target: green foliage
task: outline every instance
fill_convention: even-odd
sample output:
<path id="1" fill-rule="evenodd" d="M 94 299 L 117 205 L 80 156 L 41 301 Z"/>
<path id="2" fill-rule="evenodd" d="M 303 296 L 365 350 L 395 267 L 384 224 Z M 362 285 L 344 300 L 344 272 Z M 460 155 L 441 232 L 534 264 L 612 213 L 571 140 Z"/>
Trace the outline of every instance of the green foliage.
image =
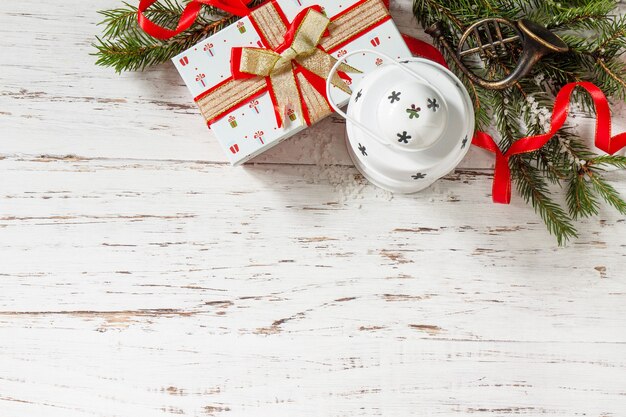
<path id="1" fill-rule="evenodd" d="M 210 7 L 205 6 L 194 24 L 186 31 L 172 39 L 164 40 L 156 39 L 144 33 L 137 23 L 137 6 L 125 2 L 121 7 L 114 9 L 99 11 L 103 18 L 101 23 L 104 27 L 102 36 L 97 38 L 93 46 L 96 47 L 97 65 L 112 67 L 118 72 L 130 70 L 141 70 L 164 62 L 235 21 L 237 18 Z M 175 28 L 188 0 L 161 0 L 149 8 L 145 13 L 146 17 L 159 25 L 171 28 Z M 261 2 L 257 0 L 254 4 Z"/>
<path id="2" fill-rule="evenodd" d="M 477 128 L 483 131 L 494 124 L 500 138 L 500 147 L 504 151 L 519 138 L 544 132 L 547 128 L 554 95 L 566 83 L 585 80 L 595 83 L 610 97 L 626 100 L 626 65 L 620 58 L 626 49 L 626 16 L 617 16 L 615 0 L 414 0 L 414 14 L 425 28 L 438 21 L 443 21 L 447 40 L 454 45 L 467 27 L 476 21 L 489 17 L 502 17 L 515 20 L 525 17 L 543 24 L 560 35 L 571 46 L 567 54 L 545 57 L 530 76 L 505 92 L 488 90 L 473 84 L 458 68 L 452 67 L 468 89 L 475 106 Z M 602 200 L 622 213 L 626 215 L 626 203 L 603 177 L 606 167 L 626 169 L 626 158 L 620 156 L 596 155 L 569 128 L 565 128 L 539 151 L 511 157 L 510 167 L 517 191 L 527 203 L 531 204 L 561 245 L 577 235 L 572 221 L 598 214 Z M 204 7 L 197 20 L 187 31 L 169 40 L 158 40 L 147 35 L 137 26 L 137 6 L 124 2 L 120 8 L 101 11 L 103 32 L 94 44 L 98 65 L 113 67 L 116 71 L 139 70 L 164 62 L 233 22 L 237 18 L 210 7 Z M 158 25 L 174 28 L 188 0 L 160 0 L 144 13 Z M 516 64 L 515 57 L 503 58 L 490 59 L 485 68 L 475 68 L 485 75 L 507 75 Z M 593 116 L 593 103 L 587 93 L 575 93 L 573 99 L 589 116 Z M 556 202 L 552 193 L 555 188 L 564 189 L 566 208 Z M 252 6 L 259 4 L 264 0 L 254 0 Z"/>
<path id="3" fill-rule="evenodd" d="M 474 101 L 477 118 L 477 129 L 484 130 L 495 124 L 498 133 L 500 148 L 504 151 L 519 138 L 542 133 L 548 130 L 554 96 L 565 84 L 575 81 L 590 81 L 596 84 L 610 97 L 626 100 L 626 65 L 620 58 L 626 49 L 626 16 L 617 16 L 615 0 L 446 0 L 414 0 L 414 13 L 424 28 L 438 21 L 444 22 L 446 40 L 456 46 L 462 33 L 474 22 L 489 17 L 501 17 L 517 20 L 524 17 L 542 23 L 562 37 L 571 48 L 567 54 L 547 56 L 536 65 L 531 75 L 506 91 L 487 90 L 473 84 L 454 64 L 452 69 L 466 85 Z M 607 166 L 626 169 L 626 157 L 595 154 L 567 127 L 562 130 L 539 151 L 512 157 L 510 163 L 512 178 L 521 197 L 533 206 L 561 246 L 578 235 L 572 221 L 598 214 L 602 200 L 622 213 L 626 215 L 626 204 L 616 191 L 602 176 Z M 481 75 L 506 76 L 516 65 L 516 57 L 490 59 L 482 68 L 476 68 Z M 577 91 L 572 98 L 589 117 L 596 117 L 590 95 Z M 554 198 L 552 191 L 559 188 L 565 191 L 566 207 L 562 207 Z"/>

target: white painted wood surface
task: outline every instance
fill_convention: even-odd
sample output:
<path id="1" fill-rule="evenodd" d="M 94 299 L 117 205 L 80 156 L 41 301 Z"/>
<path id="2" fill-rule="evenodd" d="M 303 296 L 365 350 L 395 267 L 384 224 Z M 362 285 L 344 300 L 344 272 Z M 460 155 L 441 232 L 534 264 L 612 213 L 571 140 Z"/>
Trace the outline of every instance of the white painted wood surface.
<path id="1" fill-rule="evenodd" d="M 510 208 L 490 204 L 491 157 L 473 149 L 460 170 L 419 195 L 394 197 L 365 183 L 352 167 L 343 147 L 343 125 L 332 117 L 239 170 L 227 165 L 173 68 L 168 64 L 144 73 L 119 75 L 93 65 L 90 43 L 98 31 L 96 10 L 114 6 L 118 0 L 39 2 L 28 0 L 0 4 L 0 351 L 0 417 L 48 416 L 421 416 L 626 416 L 626 221 L 607 207 L 597 219 L 580 222 L 581 238 L 559 249 L 532 210 L 516 198 Z M 409 0 L 394 4 L 394 13 L 403 28 L 413 30 Z M 626 194 L 626 173 L 610 173 L 613 185 Z M 618 131 L 621 123 L 621 109 L 615 114 Z"/>

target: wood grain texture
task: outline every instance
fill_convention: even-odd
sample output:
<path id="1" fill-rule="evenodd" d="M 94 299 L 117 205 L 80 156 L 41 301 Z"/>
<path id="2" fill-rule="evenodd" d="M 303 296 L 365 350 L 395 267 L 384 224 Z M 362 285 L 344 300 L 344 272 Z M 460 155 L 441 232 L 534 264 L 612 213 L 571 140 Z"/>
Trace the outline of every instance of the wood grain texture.
<path id="1" fill-rule="evenodd" d="M 566 248 L 557 248 L 538 217 L 516 196 L 510 208 L 490 204 L 491 158 L 475 150 L 460 169 L 416 196 L 393 196 L 366 183 L 350 164 L 344 148 L 343 124 L 332 117 L 239 170 L 227 166 L 173 68 L 168 65 L 140 74 L 117 75 L 93 65 L 89 43 L 98 31 L 96 9 L 117 5 L 115 0 L 42 4 L 27 0 L 0 5 L 2 64 L 0 74 L 0 417 L 137 416 L 509 416 L 622 416 L 626 414 L 626 221 L 607 207 L 597 219 L 580 222 L 581 237 Z M 405 29 L 414 26 L 408 16 L 409 0 L 394 3 L 394 14 Z M 610 173 L 611 184 L 626 195 L 626 173 Z M 615 113 L 618 129 L 623 105 Z"/>

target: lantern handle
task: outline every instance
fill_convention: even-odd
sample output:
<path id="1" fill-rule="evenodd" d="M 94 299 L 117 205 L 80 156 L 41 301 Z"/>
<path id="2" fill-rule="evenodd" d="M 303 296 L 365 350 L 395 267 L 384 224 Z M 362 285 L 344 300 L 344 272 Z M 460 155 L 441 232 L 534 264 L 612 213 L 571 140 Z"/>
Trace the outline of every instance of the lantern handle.
<path id="1" fill-rule="evenodd" d="M 364 50 L 356 50 L 358 51 L 351 52 L 340 58 L 337 61 L 331 69 L 326 80 L 326 96 L 331 107 L 335 112 L 358 127 L 369 136 L 384 146 L 389 146 L 389 143 L 383 139 L 367 127 L 341 110 L 333 100 L 331 88 L 331 82 L 335 73 L 337 72 L 338 68 L 346 59 L 359 53 L 370 52 L 383 56 L 377 52 Z"/>

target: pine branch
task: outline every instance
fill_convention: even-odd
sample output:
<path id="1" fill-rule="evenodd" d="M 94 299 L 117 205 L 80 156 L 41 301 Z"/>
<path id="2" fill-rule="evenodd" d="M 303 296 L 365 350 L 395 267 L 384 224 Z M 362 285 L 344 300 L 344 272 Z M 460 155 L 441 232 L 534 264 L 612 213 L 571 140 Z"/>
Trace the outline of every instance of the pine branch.
<path id="1" fill-rule="evenodd" d="M 563 0 L 559 1 L 531 0 L 451 0 L 444 2 L 433 0 L 414 0 L 414 13 L 422 25 L 426 27 L 441 19 L 445 30 L 444 36 L 451 45 L 457 45 L 462 32 L 476 21 L 490 17 L 502 17 L 512 19 L 528 18 L 542 23 L 558 33 L 570 47 L 570 51 L 565 54 L 547 56 L 536 65 L 531 75 L 506 91 L 485 90 L 474 84 L 453 64 L 452 69 L 466 84 L 474 100 L 477 113 L 477 129 L 484 129 L 484 123 L 495 125 L 500 137 L 499 146 L 504 151 L 520 138 L 545 132 L 549 128 L 551 111 L 555 95 L 565 84 L 575 81 L 592 81 L 608 95 L 617 98 L 626 98 L 626 64 L 618 59 L 626 49 L 626 17 L 615 17 L 616 0 Z M 564 128 L 539 151 L 511 157 L 510 164 L 513 180 L 519 193 L 527 203 L 531 204 L 561 245 L 577 235 L 572 220 L 598 214 L 602 200 L 622 211 L 626 204 L 612 187 L 601 177 L 606 165 L 626 169 L 626 158 L 617 156 L 597 156 L 568 128 Z M 506 77 L 516 65 L 521 49 L 509 44 L 512 53 L 509 57 L 496 56 L 471 67 L 476 74 L 491 79 Z M 589 117 L 596 117 L 593 101 L 587 93 L 577 91 L 572 98 Z M 566 210 L 554 201 L 550 186 L 564 188 L 567 206 Z"/>
<path id="2" fill-rule="evenodd" d="M 137 22 L 137 7 L 125 2 L 123 7 L 99 12 L 105 17 L 101 23 L 104 27 L 102 37 L 97 37 L 94 45 L 97 65 L 113 67 L 117 72 L 139 70 L 165 62 L 209 36 L 218 32 L 235 21 L 237 17 L 227 14 L 212 7 L 205 6 L 195 22 L 188 30 L 176 37 L 166 40 L 160 40 L 150 37 L 139 28 Z M 175 27 L 188 0 L 160 0 L 144 12 L 147 18 L 159 25 L 167 27 Z M 253 0 L 252 6 L 262 3 L 264 0 Z"/>
<path id="3" fill-rule="evenodd" d="M 591 167 L 593 166 L 600 170 L 602 166 L 607 165 L 613 166 L 622 169 L 626 169 L 626 156 L 614 155 L 604 155 L 600 156 L 595 156 L 592 158 L 588 158 L 587 165 Z"/>
<path id="4" fill-rule="evenodd" d="M 98 12 L 105 18 L 98 24 L 106 26 L 102 36 L 106 38 L 115 38 L 122 35 L 130 28 L 135 25 L 137 17 L 137 11 L 135 6 L 131 6 L 129 3 L 123 2 L 125 7 L 108 10 L 103 10 Z"/>
<path id="5" fill-rule="evenodd" d="M 585 174 L 573 171 L 569 180 L 569 184 L 566 197 L 569 211 L 573 219 L 575 220 L 582 217 L 589 217 L 593 215 L 597 215 L 599 211 L 599 203 L 592 190 L 585 178 Z"/>
<path id="6" fill-rule="evenodd" d="M 609 13 L 615 8 L 615 1 L 611 0 L 596 0 L 592 2 L 582 2 L 576 5 L 567 4 L 555 5 L 548 2 L 541 2 L 541 6 L 527 14 L 526 18 L 540 22 L 550 29 L 555 31 L 564 30 L 569 31 L 574 30 L 587 29 L 592 30 L 597 29 L 599 25 L 602 25 L 610 19 Z"/>
<path id="7" fill-rule="evenodd" d="M 564 245 L 570 239 L 578 236 L 570 218 L 566 212 L 556 203 L 552 199 L 547 184 L 541 175 L 541 171 L 528 164 L 520 157 L 511 159 L 511 166 L 517 189 L 526 202 L 531 204 L 547 226 L 549 232 L 555 236 L 559 245 Z"/>
<path id="8" fill-rule="evenodd" d="M 598 32 L 597 38 L 596 47 L 591 53 L 595 55 L 600 55 L 606 58 L 621 55 L 626 47 L 626 16 L 622 16 L 616 17 L 610 20 L 610 24 L 602 28 L 602 33 Z"/>
<path id="9" fill-rule="evenodd" d="M 156 40 L 143 33 L 138 32 L 128 36 L 124 36 L 114 40 L 109 40 L 97 38 L 98 42 L 94 45 L 97 50 L 96 56 L 99 57 L 95 64 L 115 68 L 116 72 L 142 70 L 150 66 L 156 65 L 167 61 L 181 52 L 194 45 L 205 38 L 204 29 L 189 30 L 190 33 L 182 41 L 178 39 L 173 39 L 165 41 Z"/>
<path id="10" fill-rule="evenodd" d="M 124 2 L 122 7 L 115 9 L 98 11 L 104 18 L 99 24 L 105 26 L 102 37 L 110 39 L 122 36 L 128 32 L 137 28 L 137 6 Z M 166 26 L 173 25 L 178 19 L 184 8 L 184 6 L 170 0 L 162 0 L 162 3 L 158 2 L 153 5 L 145 14 L 148 18 L 157 24 Z"/>
<path id="11" fill-rule="evenodd" d="M 595 175 L 595 174 L 589 176 L 592 186 L 595 192 L 599 195 L 609 204 L 619 211 L 619 214 L 626 215 L 626 203 L 620 196 L 613 186 L 612 186 L 603 178 L 599 175 Z"/>
<path id="12" fill-rule="evenodd" d="M 595 71 L 596 80 L 599 86 L 603 91 L 607 95 L 622 99 L 626 98 L 626 65 L 620 61 L 611 61 L 607 62 L 604 58 L 599 58 L 596 60 L 597 66 Z"/>

